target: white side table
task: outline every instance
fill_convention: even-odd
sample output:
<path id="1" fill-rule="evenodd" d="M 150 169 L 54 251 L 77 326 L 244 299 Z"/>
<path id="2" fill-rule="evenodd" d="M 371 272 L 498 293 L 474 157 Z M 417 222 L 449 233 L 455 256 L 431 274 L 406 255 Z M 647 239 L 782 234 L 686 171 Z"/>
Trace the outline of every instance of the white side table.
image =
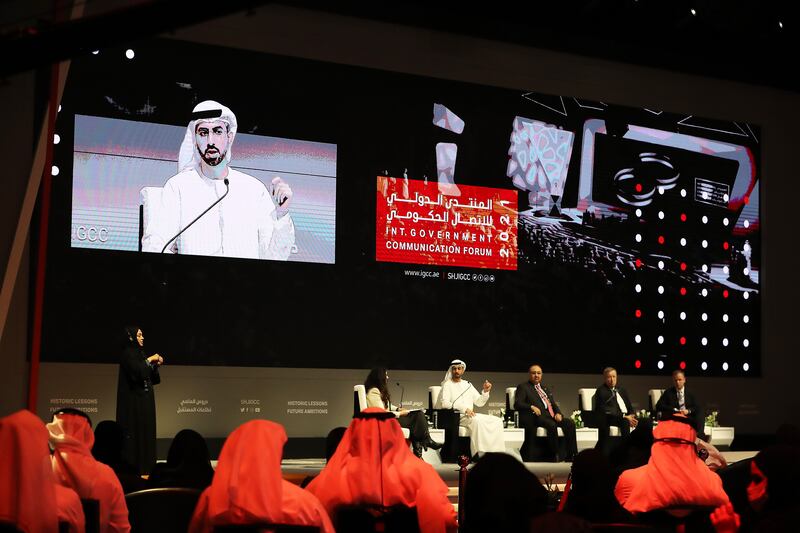
<path id="1" fill-rule="evenodd" d="M 717 447 L 723 446 L 725 447 L 729 447 L 734 439 L 734 427 L 716 427 L 704 426 L 704 432 L 709 438 L 709 443 Z"/>
<path id="2" fill-rule="evenodd" d="M 598 440 L 598 429 L 596 428 L 583 427 L 583 428 L 576 429 L 576 439 L 578 452 L 582 451 L 582 450 L 595 447 Z"/>
<path id="3" fill-rule="evenodd" d="M 442 463 L 439 451 L 429 448 L 423 451 L 422 458 L 424 461 L 432 465 L 441 465 Z M 445 433 L 443 429 L 437 429 L 429 428 L 429 433 L 432 440 L 438 443 L 444 444 L 445 437 Z"/>
<path id="4" fill-rule="evenodd" d="M 504 428 L 503 433 L 506 452 L 516 457 L 521 460 L 520 450 L 525 438 L 525 428 Z"/>

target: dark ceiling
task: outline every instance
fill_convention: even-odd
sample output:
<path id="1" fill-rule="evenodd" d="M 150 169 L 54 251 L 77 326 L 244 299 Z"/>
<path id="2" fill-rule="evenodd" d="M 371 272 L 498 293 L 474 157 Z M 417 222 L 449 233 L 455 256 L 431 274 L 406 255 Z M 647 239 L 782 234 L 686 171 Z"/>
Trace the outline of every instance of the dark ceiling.
<path id="1" fill-rule="evenodd" d="M 773 0 L 556 0 L 548 2 L 532 0 L 527 2 L 456 2 L 452 1 L 357 2 L 343 3 L 301 2 L 308 6 L 338 13 L 480 37 L 547 49 L 793 90 L 800 90 L 793 66 L 797 61 L 789 54 L 800 42 L 800 12 L 796 3 Z"/>
<path id="2" fill-rule="evenodd" d="M 511 2 L 402 1 L 386 2 L 361 0 L 336 2 L 301 0 L 276 3 L 338 14 L 485 38 L 541 48 L 799 91 L 800 85 L 794 73 L 795 60 L 790 50 L 797 49 L 800 20 L 796 3 L 773 0 L 570 0 Z M 118 2 L 111 0 L 83 0 L 88 16 L 76 21 L 58 22 L 51 9 L 34 11 L 36 3 L 0 0 L 4 13 L 0 22 L 0 53 L 3 59 L 0 76 L 31 69 L 99 47 L 158 34 L 242 10 L 257 10 L 270 2 L 253 0 L 193 1 L 189 10 L 185 2 L 161 0 Z M 49 7 L 50 1 L 37 3 Z"/>

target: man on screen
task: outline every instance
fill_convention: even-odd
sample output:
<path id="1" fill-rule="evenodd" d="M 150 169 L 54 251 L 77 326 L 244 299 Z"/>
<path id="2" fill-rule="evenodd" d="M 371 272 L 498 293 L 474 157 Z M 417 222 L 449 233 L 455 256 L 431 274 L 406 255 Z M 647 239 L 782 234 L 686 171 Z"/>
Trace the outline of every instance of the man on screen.
<path id="1" fill-rule="evenodd" d="M 288 259 L 295 241 L 294 226 L 289 211 L 293 190 L 278 176 L 271 181 L 269 189 L 257 178 L 230 168 L 231 149 L 237 130 L 237 119 L 230 109 L 214 101 L 209 100 L 200 103 L 194 108 L 178 158 L 178 174 L 170 178 L 164 186 L 160 201 L 146 226 L 142 240 L 142 251 L 264 259 Z"/>

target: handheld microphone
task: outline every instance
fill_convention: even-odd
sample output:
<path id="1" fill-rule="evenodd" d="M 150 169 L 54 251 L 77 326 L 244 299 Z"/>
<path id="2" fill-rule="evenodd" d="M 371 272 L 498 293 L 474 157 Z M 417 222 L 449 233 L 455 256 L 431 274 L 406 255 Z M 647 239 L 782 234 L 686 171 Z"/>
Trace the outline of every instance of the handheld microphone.
<path id="1" fill-rule="evenodd" d="M 401 388 L 401 396 L 399 405 L 399 409 L 402 409 L 403 407 L 404 387 L 400 384 L 399 380 L 397 383 L 396 381 L 396 385 Z"/>
<path id="2" fill-rule="evenodd" d="M 224 194 L 214 202 L 174 236 L 165 244 L 161 251 L 162 254 L 169 245 L 190 227 L 215 206 L 221 202 L 228 194 L 230 190 L 228 178 L 224 178 L 224 183 L 226 187 L 226 190 Z"/>

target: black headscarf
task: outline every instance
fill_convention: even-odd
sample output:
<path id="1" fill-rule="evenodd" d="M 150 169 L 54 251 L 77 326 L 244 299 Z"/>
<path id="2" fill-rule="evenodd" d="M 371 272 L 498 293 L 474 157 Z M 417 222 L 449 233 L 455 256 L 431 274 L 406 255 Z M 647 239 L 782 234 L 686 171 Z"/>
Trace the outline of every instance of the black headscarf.
<path id="1" fill-rule="evenodd" d="M 528 531 L 531 519 L 546 512 L 548 497 L 547 492 L 534 474 L 528 471 L 520 461 L 505 453 L 486 453 L 470 471 L 467 477 L 464 500 L 464 532 L 506 531 Z"/>
<path id="2" fill-rule="evenodd" d="M 787 445 L 774 445 L 764 449 L 755 456 L 754 461 L 767 479 L 767 492 L 768 498 L 764 509 L 782 509 L 797 505 L 800 498 L 800 448 Z"/>
<path id="3" fill-rule="evenodd" d="M 202 490 L 211 483 L 214 473 L 210 460 L 210 455 L 205 439 L 196 431 L 189 429 L 185 429 L 178 432 L 172 442 L 168 452 L 166 464 L 158 464 L 150 477 L 150 486 L 173 486 L 195 488 Z"/>
<path id="4" fill-rule="evenodd" d="M 593 523 L 605 523 L 630 522 L 634 518 L 619 503 L 615 497 L 614 490 L 617 480 L 609 461 L 601 451 L 596 449 L 587 449 L 579 453 L 575 458 L 572 465 L 572 487 L 567 500 L 566 510 L 571 513 Z"/>
<path id="5" fill-rule="evenodd" d="M 122 339 L 122 343 L 125 348 L 128 349 L 132 348 L 144 353 L 143 347 L 138 344 L 137 338 L 137 334 L 141 329 L 140 327 L 133 325 L 129 325 L 124 327 Z"/>

